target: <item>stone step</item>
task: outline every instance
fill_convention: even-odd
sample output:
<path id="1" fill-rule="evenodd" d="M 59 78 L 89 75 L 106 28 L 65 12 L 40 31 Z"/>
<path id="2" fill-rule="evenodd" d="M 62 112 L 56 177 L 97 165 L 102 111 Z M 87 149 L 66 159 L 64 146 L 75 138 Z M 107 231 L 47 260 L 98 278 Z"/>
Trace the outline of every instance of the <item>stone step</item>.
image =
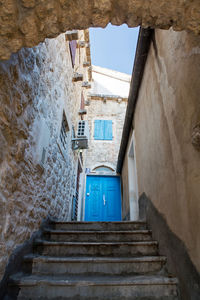
<path id="1" fill-rule="evenodd" d="M 84 231 L 82 230 L 106 231 L 135 230 L 139 230 L 146 229 L 146 222 L 140 221 L 134 222 L 129 221 L 113 222 L 65 222 L 59 221 L 61 222 L 51 222 L 50 225 L 52 229 L 63 230 L 70 230 L 68 231 L 75 230 L 79 230 Z"/>
<path id="2" fill-rule="evenodd" d="M 44 232 L 44 239 L 48 240 L 57 241 L 69 241 L 90 242 L 96 242 L 105 241 L 112 242 L 133 241 L 143 241 L 150 240 L 152 239 L 151 232 L 150 230 L 145 230 L 123 231 L 86 231 L 88 230 L 82 231 L 76 231 L 54 230 L 46 229 Z"/>
<path id="3" fill-rule="evenodd" d="M 28 255 L 24 257 L 24 261 L 26 264 L 26 269 L 32 271 L 33 274 L 54 275 L 60 275 L 73 274 L 71 275 L 92 274 L 118 275 L 122 274 L 124 275 L 147 274 L 151 274 L 161 271 L 166 262 L 166 258 L 159 256 L 135 257 L 136 258 L 106 257 L 56 257 L 40 256 Z"/>
<path id="4" fill-rule="evenodd" d="M 40 240 L 36 240 L 34 244 L 34 253 L 45 255 L 54 256 L 112 256 L 116 257 L 117 256 L 123 257 L 130 256 L 142 256 L 140 255 L 149 256 L 153 256 L 158 254 L 158 243 L 155 241 L 133 242 L 98 242 L 100 243 L 94 242 L 59 242 Z"/>
<path id="5" fill-rule="evenodd" d="M 33 275 L 29 276 L 22 276 L 20 274 L 11 277 L 12 285 L 18 285 L 20 289 L 18 297 L 19 300 L 44 299 L 52 299 L 89 300 L 142 300 L 178 300 L 177 289 L 177 279 L 160 276 L 106 276 L 76 277 L 63 277 L 57 278 L 37 276 Z"/>

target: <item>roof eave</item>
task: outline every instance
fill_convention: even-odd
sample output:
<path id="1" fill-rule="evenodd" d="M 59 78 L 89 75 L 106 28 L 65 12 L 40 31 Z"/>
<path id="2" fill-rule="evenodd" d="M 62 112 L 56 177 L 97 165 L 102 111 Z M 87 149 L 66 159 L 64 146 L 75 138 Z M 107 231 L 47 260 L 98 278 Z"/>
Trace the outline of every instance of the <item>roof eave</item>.
<path id="1" fill-rule="evenodd" d="M 130 90 L 128 99 L 128 103 L 126 111 L 125 119 L 124 123 L 122 136 L 119 153 L 118 157 L 117 168 L 117 173 L 121 173 L 125 156 L 128 143 L 134 115 L 136 104 L 141 83 L 149 50 L 152 38 L 153 32 L 154 34 L 154 29 L 149 28 L 145 29 L 146 28 L 140 28 L 138 39 L 137 46 L 134 63 L 132 75 L 130 86 Z"/>

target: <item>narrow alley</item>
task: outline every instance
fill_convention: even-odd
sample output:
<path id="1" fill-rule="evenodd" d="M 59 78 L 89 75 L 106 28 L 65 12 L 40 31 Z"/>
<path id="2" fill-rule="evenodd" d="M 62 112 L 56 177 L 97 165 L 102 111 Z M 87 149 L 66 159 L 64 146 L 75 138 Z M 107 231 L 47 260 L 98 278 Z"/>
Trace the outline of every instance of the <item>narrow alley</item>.
<path id="1" fill-rule="evenodd" d="M 200 300 L 200 158 L 200 42 L 199 1 L 151 1 L 147 4 L 145 0 L 116 1 L 42 0 L 0 1 L 0 251 L 0 300 L 34 299 L 109 300 Z M 97 55 L 106 58 L 104 63 L 98 62 Z"/>

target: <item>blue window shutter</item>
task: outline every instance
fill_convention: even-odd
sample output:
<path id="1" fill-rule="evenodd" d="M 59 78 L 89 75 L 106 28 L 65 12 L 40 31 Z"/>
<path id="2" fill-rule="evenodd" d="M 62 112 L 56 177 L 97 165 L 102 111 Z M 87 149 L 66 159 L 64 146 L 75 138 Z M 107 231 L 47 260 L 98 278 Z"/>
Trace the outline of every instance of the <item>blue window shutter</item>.
<path id="1" fill-rule="evenodd" d="M 104 139 L 107 140 L 112 140 L 113 138 L 112 125 L 112 121 L 110 120 L 104 120 Z"/>
<path id="2" fill-rule="evenodd" d="M 95 124 L 94 135 L 94 139 L 97 140 L 103 140 L 104 138 L 104 121 L 102 120 L 95 120 Z"/>
<path id="3" fill-rule="evenodd" d="M 112 125 L 112 121 L 110 120 L 95 120 L 94 126 L 95 124 L 94 133 L 94 139 L 97 140 L 112 140 L 113 138 Z"/>
<path id="4" fill-rule="evenodd" d="M 94 125 L 95 125 L 94 128 L 94 139 L 99 139 L 100 127 L 100 120 L 95 120 Z"/>
<path id="5" fill-rule="evenodd" d="M 102 140 L 104 139 L 104 121 L 103 120 L 99 120 L 100 122 L 100 126 L 99 139 Z"/>

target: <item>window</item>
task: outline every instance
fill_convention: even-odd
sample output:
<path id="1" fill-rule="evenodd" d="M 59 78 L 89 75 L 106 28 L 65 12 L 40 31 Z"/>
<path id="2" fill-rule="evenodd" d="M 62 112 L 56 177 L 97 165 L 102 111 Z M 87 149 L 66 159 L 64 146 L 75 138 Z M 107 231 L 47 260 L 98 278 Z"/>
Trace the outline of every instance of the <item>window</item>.
<path id="1" fill-rule="evenodd" d="M 65 112 L 63 109 L 62 120 L 59 132 L 58 133 L 57 144 L 60 152 L 66 162 L 68 162 L 69 158 L 69 152 L 71 139 L 70 130 Z"/>
<path id="2" fill-rule="evenodd" d="M 63 117 L 61 126 L 60 135 L 60 141 L 62 145 L 62 146 L 66 151 L 67 147 L 67 139 L 68 141 L 67 132 L 69 131 L 69 127 L 66 119 L 65 113 L 63 111 Z"/>
<path id="3" fill-rule="evenodd" d="M 111 140 L 113 139 L 112 128 L 112 121 L 110 120 L 95 120 L 94 133 L 94 139 L 97 140 Z"/>
<path id="4" fill-rule="evenodd" d="M 71 55 L 72 66 L 74 69 L 75 62 L 76 48 L 77 43 L 76 40 L 73 40 L 69 42 L 69 46 Z"/>

